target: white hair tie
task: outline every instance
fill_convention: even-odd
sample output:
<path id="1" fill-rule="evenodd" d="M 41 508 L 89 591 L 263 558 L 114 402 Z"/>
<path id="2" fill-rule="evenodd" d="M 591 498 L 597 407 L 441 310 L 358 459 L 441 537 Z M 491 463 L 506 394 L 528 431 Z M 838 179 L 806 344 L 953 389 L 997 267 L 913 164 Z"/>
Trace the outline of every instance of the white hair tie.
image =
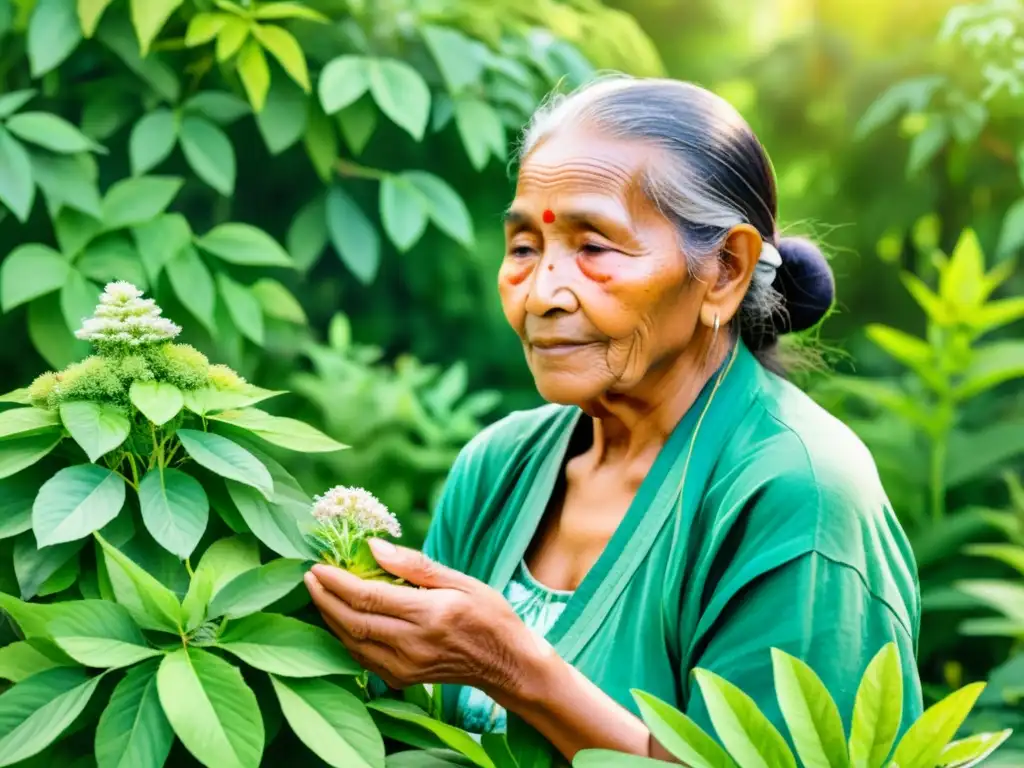
<path id="1" fill-rule="evenodd" d="M 782 264 L 782 258 L 780 253 L 774 245 L 766 241 L 763 241 L 760 256 L 755 268 L 754 279 L 760 284 L 768 286 L 772 285 L 775 279 L 778 269 Z"/>

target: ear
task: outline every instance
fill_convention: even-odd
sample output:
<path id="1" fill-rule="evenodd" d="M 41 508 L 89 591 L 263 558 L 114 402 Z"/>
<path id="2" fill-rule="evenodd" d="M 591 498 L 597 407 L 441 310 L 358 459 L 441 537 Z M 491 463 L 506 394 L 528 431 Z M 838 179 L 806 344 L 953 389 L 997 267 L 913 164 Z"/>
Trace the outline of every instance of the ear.
<path id="1" fill-rule="evenodd" d="M 761 253 L 762 239 L 757 230 L 749 224 L 741 224 L 732 228 L 726 237 L 718 264 L 716 279 L 709 286 L 704 296 L 700 314 L 701 322 L 709 327 L 713 327 L 716 314 L 722 327 L 727 325 L 736 314 L 747 291 Z"/>

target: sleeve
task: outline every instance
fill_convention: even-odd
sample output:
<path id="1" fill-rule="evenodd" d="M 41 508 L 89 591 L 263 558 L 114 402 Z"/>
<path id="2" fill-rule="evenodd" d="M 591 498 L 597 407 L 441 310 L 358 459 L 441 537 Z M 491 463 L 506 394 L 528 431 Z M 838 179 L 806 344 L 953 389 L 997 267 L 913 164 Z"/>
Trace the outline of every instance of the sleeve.
<path id="1" fill-rule="evenodd" d="M 916 665 L 914 632 L 884 600 L 872 593 L 858 569 L 835 561 L 818 552 L 809 552 L 754 580 L 731 598 L 706 636 L 693 666 L 711 671 L 743 690 L 788 740 L 789 736 L 775 694 L 771 649 L 777 648 L 804 661 L 817 673 L 837 704 L 848 734 L 857 687 L 868 663 L 886 643 L 896 642 L 903 670 L 903 729 L 921 715 L 922 697 Z M 709 734 L 715 733 L 697 683 L 691 676 L 686 698 L 688 715 Z"/>

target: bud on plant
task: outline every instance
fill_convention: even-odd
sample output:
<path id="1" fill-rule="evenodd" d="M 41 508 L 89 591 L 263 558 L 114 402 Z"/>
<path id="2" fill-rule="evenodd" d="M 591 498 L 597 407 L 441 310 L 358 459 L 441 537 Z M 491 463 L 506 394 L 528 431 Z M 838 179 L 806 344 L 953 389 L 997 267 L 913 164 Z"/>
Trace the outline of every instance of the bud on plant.
<path id="1" fill-rule="evenodd" d="M 311 512 L 317 523 L 308 538 L 322 562 L 344 569 L 364 579 L 388 581 L 399 584 L 401 580 L 384 571 L 376 561 L 368 544 L 369 539 L 387 535 L 397 538 L 401 537 L 401 527 L 396 517 L 377 499 L 365 489 L 336 486 L 314 500 Z"/>

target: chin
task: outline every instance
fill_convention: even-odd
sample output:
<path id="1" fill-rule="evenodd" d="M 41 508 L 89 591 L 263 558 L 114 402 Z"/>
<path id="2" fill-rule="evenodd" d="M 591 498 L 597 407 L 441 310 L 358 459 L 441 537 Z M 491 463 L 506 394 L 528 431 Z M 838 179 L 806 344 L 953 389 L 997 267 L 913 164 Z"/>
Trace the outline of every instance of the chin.
<path id="1" fill-rule="evenodd" d="M 534 376 L 536 388 L 543 399 L 548 402 L 563 405 L 582 406 L 599 398 L 608 389 L 603 382 L 598 382 L 590 377 L 581 376 L 577 373 L 571 373 L 566 371 L 557 373 L 553 372 L 535 371 Z"/>

